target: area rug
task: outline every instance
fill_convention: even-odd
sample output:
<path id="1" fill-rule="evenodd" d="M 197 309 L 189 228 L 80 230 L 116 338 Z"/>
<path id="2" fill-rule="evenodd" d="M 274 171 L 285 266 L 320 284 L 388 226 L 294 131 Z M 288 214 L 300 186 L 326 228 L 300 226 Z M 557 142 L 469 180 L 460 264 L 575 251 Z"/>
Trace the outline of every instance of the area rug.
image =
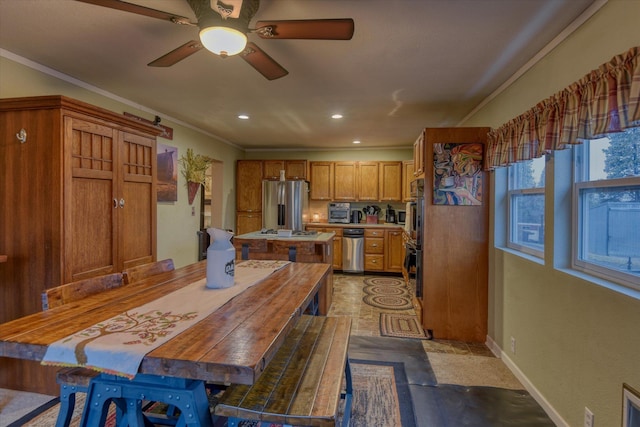
<path id="1" fill-rule="evenodd" d="M 391 277 L 374 277 L 372 278 L 365 278 L 363 290 L 365 294 L 362 301 L 367 304 L 377 308 L 389 310 L 405 310 L 413 308 L 410 291 L 403 280 Z"/>
<path id="2" fill-rule="evenodd" d="M 405 310 L 413 308 L 412 300 L 407 296 L 385 295 L 374 295 L 368 294 L 363 297 L 363 302 L 371 306 L 382 309 L 391 310 Z"/>
<path id="3" fill-rule="evenodd" d="M 8 427 L 50 427 L 55 426 L 59 410 L 59 398 L 55 398 L 49 402 L 39 407 L 7 426 Z M 85 401 L 86 393 L 78 393 L 76 396 L 76 402 L 72 418 L 68 427 L 78 427 L 80 424 L 82 411 Z M 115 427 L 116 423 L 115 416 L 115 405 L 112 404 L 104 427 Z"/>
<path id="4" fill-rule="evenodd" d="M 351 365 L 353 388 L 353 397 L 350 427 L 394 426 L 415 427 L 415 418 L 406 374 L 403 363 L 361 360 L 351 360 Z M 341 424 L 341 418 L 337 424 Z"/>
<path id="5" fill-rule="evenodd" d="M 392 286 L 405 286 L 406 288 L 406 283 L 401 279 L 393 277 L 370 277 L 363 280 L 365 284 L 371 286 L 375 285 Z"/>
<path id="6" fill-rule="evenodd" d="M 368 294 L 375 295 L 389 295 L 402 296 L 409 297 L 410 295 L 408 289 L 404 287 L 395 286 L 377 285 L 368 285 L 363 288 L 364 292 Z"/>
<path id="7" fill-rule="evenodd" d="M 413 315 L 405 315 L 386 313 L 380 313 L 380 331 L 382 336 L 403 338 L 426 339 L 430 339 L 430 338 L 419 323 L 417 317 Z"/>

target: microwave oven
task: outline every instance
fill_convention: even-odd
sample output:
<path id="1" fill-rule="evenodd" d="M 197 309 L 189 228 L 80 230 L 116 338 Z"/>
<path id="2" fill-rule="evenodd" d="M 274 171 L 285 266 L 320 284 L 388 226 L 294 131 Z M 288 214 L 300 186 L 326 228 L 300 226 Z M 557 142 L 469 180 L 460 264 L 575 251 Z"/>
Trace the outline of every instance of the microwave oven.
<path id="1" fill-rule="evenodd" d="M 400 211 L 396 211 L 396 215 L 397 223 L 401 225 L 404 225 L 406 222 L 406 210 L 398 210 Z"/>
<path id="2" fill-rule="evenodd" d="M 328 223 L 350 223 L 350 203 L 342 202 L 340 203 L 329 203 L 328 208 Z"/>

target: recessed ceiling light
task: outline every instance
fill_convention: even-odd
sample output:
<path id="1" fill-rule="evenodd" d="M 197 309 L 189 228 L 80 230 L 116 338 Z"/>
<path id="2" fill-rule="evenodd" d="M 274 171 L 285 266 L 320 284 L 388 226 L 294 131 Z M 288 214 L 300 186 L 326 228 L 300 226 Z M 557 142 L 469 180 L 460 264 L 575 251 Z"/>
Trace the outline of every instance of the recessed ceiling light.
<path id="1" fill-rule="evenodd" d="M 353 144 L 359 144 L 362 142 L 359 140 L 355 140 L 354 139 Z"/>
<path id="2" fill-rule="evenodd" d="M 343 118 L 343 115 L 341 114 L 334 114 L 330 117 L 334 119 L 339 119 Z"/>
<path id="3" fill-rule="evenodd" d="M 249 118 L 249 116 L 245 114 L 242 114 L 238 115 L 238 118 L 244 120 L 248 120 Z"/>

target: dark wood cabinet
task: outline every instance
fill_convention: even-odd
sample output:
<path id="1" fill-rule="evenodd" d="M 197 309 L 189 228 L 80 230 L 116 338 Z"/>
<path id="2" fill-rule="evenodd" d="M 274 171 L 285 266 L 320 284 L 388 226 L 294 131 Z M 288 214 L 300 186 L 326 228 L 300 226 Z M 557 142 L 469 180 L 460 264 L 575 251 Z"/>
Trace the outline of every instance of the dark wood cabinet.
<path id="1" fill-rule="evenodd" d="M 156 260 L 156 137 L 159 133 L 157 128 L 61 95 L 0 100 L 0 238 L 0 252 L 9 257 L 0 269 L 0 324 L 41 310 L 40 296 L 45 289 L 81 279 L 121 271 L 132 266 Z M 56 394 L 55 375 L 40 375 L 43 368 L 36 364 L 0 358 L 0 386 Z"/>

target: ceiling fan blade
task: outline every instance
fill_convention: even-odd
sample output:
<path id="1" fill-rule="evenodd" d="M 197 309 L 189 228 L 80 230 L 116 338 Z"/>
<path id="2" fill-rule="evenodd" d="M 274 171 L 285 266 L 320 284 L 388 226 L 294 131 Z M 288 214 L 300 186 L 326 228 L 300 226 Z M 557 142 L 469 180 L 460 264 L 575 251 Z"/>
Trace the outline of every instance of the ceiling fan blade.
<path id="1" fill-rule="evenodd" d="M 253 43 L 249 42 L 244 50 L 240 55 L 243 59 L 269 80 L 272 80 L 286 76 L 289 72 L 285 69 L 272 58 Z"/>
<path id="2" fill-rule="evenodd" d="M 354 32 L 354 23 L 353 19 L 348 18 L 346 19 L 329 19 L 295 20 L 257 21 L 255 31 L 261 38 L 270 39 L 313 39 L 336 40 L 350 40 Z"/>
<path id="3" fill-rule="evenodd" d="M 188 42 L 168 53 L 147 64 L 148 66 L 159 67 L 167 67 L 171 66 L 193 54 L 197 52 L 203 48 L 202 44 L 198 41 L 192 40 Z"/>
<path id="4" fill-rule="evenodd" d="M 138 5 L 117 0 L 76 0 L 78 1 L 99 6 L 115 9 L 150 17 L 169 21 L 174 23 L 188 25 L 197 25 L 191 22 L 188 18 Z"/>

